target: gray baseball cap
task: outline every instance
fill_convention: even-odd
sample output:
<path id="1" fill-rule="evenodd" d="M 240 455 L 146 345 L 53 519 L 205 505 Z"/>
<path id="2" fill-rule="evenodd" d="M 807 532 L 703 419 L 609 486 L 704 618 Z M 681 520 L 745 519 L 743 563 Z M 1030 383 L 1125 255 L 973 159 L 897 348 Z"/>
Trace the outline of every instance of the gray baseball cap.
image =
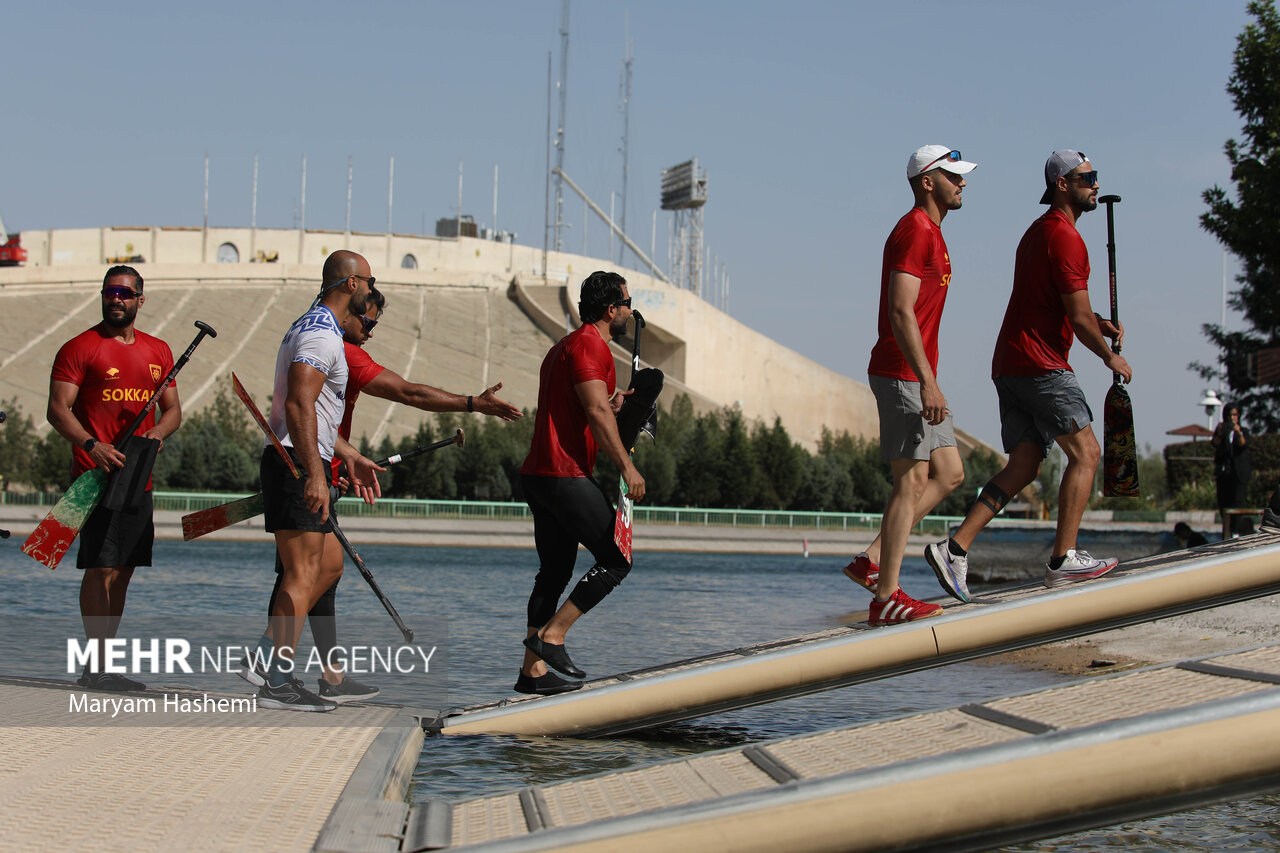
<path id="1" fill-rule="evenodd" d="M 1044 168 L 1046 188 L 1040 200 L 1039 204 L 1051 204 L 1054 190 L 1057 179 L 1069 173 L 1087 160 L 1087 156 L 1082 152 L 1070 149 L 1060 149 L 1053 152 L 1047 160 Z"/>

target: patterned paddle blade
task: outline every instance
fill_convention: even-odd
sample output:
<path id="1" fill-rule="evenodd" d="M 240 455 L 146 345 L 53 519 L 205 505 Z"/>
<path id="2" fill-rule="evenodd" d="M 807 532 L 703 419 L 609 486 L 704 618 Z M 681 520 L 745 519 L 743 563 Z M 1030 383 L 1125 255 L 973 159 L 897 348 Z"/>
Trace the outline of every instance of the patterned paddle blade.
<path id="1" fill-rule="evenodd" d="M 1138 476 L 1137 455 L 1131 399 L 1123 385 L 1114 382 L 1106 395 L 1104 406 L 1104 477 L 1103 494 L 1108 497 L 1134 497 L 1140 495 Z"/>
<path id="2" fill-rule="evenodd" d="M 620 478 L 620 490 L 615 521 L 614 541 L 619 550 L 628 562 L 632 562 L 632 502 L 627 493 L 627 487 L 625 481 Z"/>
<path id="3" fill-rule="evenodd" d="M 191 540 L 224 528 L 236 523 L 258 516 L 264 512 L 264 501 L 260 493 L 217 506 L 182 516 L 183 540 Z"/>
<path id="4" fill-rule="evenodd" d="M 78 534 L 80 529 L 99 503 L 107 482 L 107 475 L 100 469 L 95 468 L 85 472 L 79 477 L 25 541 L 21 550 L 29 556 L 52 570 L 56 568 Z"/>

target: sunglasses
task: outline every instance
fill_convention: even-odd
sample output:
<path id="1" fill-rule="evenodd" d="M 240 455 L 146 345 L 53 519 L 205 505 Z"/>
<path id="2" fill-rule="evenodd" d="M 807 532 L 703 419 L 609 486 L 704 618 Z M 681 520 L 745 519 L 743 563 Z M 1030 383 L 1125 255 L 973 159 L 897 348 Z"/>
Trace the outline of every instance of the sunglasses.
<path id="1" fill-rule="evenodd" d="M 353 277 L 363 280 L 367 282 L 369 287 L 372 288 L 375 286 L 376 281 L 376 277 L 370 276 L 366 277 L 366 276 L 357 275 L 353 274 Z"/>
<path id="2" fill-rule="evenodd" d="M 618 302 L 612 303 L 616 307 L 624 307 L 631 308 L 632 304 L 632 299 L 629 297 L 624 300 Z"/>
<path id="3" fill-rule="evenodd" d="M 127 287 L 119 286 L 108 286 L 101 289 L 101 294 L 108 299 L 118 299 L 122 301 L 129 301 L 138 297 L 139 293 Z"/>
<path id="4" fill-rule="evenodd" d="M 1067 180 L 1077 180 L 1082 181 L 1083 185 L 1090 187 L 1097 183 L 1099 174 L 1097 170 L 1093 170 L 1088 172 L 1064 175 Z"/>
<path id="5" fill-rule="evenodd" d="M 951 151 L 929 163 L 926 167 L 920 170 L 922 174 L 932 169 L 937 164 L 943 161 L 958 162 L 962 159 L 960 150 L 951 150 Z"/>
<path id="6" fill-rule="evenodd" d="M 371 320 L 362 315 L 358 315 L 360 322 L 361 322 L 364 334 L 369 335 L 378 324 L 379 320 L 375 319 Z"/>

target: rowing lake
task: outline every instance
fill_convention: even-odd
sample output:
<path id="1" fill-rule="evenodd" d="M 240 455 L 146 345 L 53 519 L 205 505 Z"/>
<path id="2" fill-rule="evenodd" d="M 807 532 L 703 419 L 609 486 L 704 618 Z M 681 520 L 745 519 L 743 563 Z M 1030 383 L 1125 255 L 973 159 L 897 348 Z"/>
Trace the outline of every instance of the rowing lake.
<path id="1" fill-rule="evenodd" d="M 613 739 L 583 740 L 477 736 L 427 739 L 415 776 L 412 800 L 462 799 L 759 741 L 988 699 L 1067 681 L 1066 677 L 1001 665 L 966 663 L 710 717 Z M 840 574 L 846 559 L 827 557 L 646 553 L 638 542 L 638 565 L 626 582 L 569 633 L 572 658 L 593 677 L 833 627 L 865 608 L 869 595 Z M 416 635 L 412 646 L 431 655 L 430 675 L 406 674 L 380 672 L 360 679 L 384 687 L 381 699 L 434 709 L 478 703 L 509 695 L 521 660 L 525 605 L 537 562 L 532 550 L 368 546 L 359 550 L 387 596 Z M 272 548 L 262 543 L 156 542 L 155 567 L 139 569 L 131 588 L 121 637 L 185 637 L 198 649 L 255 643 L 263 627 L 272 580 Z M 53 574 L 21 554 L 17 537 L 0 543 L 2 674 L 66 678 L 66 637 L 82 637 L 77 606 L 79 579 L 72 556 Z M 1115 851 L 1138 848 L 1186 851 L 1280 850 L 1280 830 L 1275 823 L 1279 794 L 1054 839 L 1006 850 Z M 402 637 L 354 568 L 349 565 L 338 594 L 339 644 L 386 650 L 404 646 Z M 205 660 L 205 672 L 144 677 L 153 686 L 178 684 L 210 690 L 243 691 L 244 683 Z M 939 588 L 922 558 L 904 565 L 903 586 L 912 595 L 933 596 Z M 582 552 L 578 574 L 590 564 Z M 300 656 L 310 648 L 305 631 Z"/>

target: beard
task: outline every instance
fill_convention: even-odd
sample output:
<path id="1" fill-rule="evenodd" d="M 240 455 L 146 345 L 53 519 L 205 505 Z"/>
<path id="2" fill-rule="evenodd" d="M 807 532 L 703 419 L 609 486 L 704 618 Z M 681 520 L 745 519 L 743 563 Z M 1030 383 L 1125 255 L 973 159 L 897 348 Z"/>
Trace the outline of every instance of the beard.
<path id="1" fill-rule="evenodd" d="M 609 329 L 611 339 L 618 339 L 626 334 L 628 317 L 618 317 L 610 324 Z"/>
<path id="2" fill-rule="evenodd" d="M 368 291 L 366 290 L 362 293 L 357 293 L 352 295 L 348 309 L 351 314 L 362 315 L 366 312 L 368 305 Z"/>
<path id="3" fill-rule="evenodd" d="M 103 321 L 109 326 L 116 329 L 125 328 L 132 325 L 136 317 L 137 309 L 136 304 L 131 308 L 126 305 L 121 306 L 119 315 L 112 315 L 116 307 L 114 304 L 103 305 L 102 311 Z"/>

